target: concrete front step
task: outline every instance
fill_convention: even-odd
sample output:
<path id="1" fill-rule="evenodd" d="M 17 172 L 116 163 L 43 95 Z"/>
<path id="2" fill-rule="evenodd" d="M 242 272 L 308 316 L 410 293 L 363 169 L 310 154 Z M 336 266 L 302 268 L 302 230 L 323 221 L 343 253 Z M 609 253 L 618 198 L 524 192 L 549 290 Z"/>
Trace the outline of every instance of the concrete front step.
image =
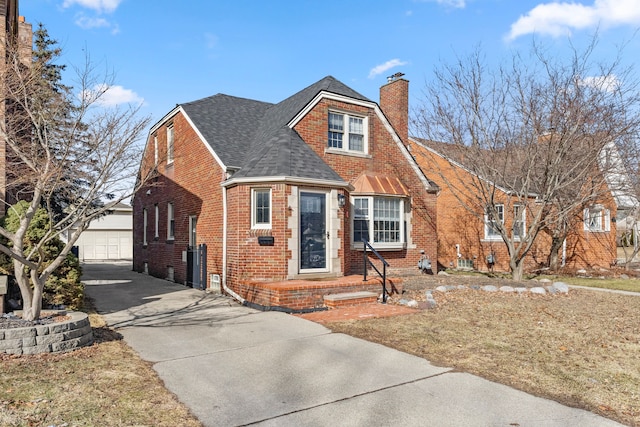
<path id="1" fill-rule="evenodd" d="M 377 294 L 373 292 L 363 291 L 358 291 L 354 292 L 341 293 L 325 295 L 323 298 L 324 303 L 327 307 L 334 308 L 345 306 L 363 305 L 377 302 Z"/>

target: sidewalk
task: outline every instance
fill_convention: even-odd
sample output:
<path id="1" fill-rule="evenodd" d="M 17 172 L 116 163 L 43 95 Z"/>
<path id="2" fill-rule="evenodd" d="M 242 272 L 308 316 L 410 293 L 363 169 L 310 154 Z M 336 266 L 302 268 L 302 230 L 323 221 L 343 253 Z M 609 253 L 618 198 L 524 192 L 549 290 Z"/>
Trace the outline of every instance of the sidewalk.
<path id="1" fill-rule="evenodd" d="M 225 297 L 215 296 L 130 271 L 129 264 L 105 264 L 83 265 L 87 294 L 95 300 L 98 309 L 105 319 L 143 359 L 151 362 L 168 389 L 177 395 L 206 426 L 231 426 L 248 425 L 271 426 L 383 426 L 390 425 L 413 426 L 614 426 L 619 424 L 586 411 L 570 408 L 470 375 L 431 365 L 428 361 L 373 343 L 331 332 L 320 324 L 279 312 L 260 312 L 244 307 Z"/>

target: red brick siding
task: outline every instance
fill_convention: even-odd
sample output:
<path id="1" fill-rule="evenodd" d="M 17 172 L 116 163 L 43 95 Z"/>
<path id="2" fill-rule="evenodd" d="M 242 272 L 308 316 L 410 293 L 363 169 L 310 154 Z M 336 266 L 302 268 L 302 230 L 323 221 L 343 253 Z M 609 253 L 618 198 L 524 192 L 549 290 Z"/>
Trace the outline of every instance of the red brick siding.
<path id="1" fill-rule="evenodd" d="M 413 152 L 423 170 L 435 171 L 429 177 L 442 188 L 437 200 L 438 263 L 442 268 L 457 267 L 456 243 L 460 245 L 461 259 L 473 259 L 475 268 L 486 271 L 489 267 L 486 261 L 488 255 L 493 252 L 496 257 L 495 271 L 509 271 L 509 257 L 506 245 L 502 240 L 494 241 L 485 240 L 483 206 L 478 204 L 474 214 L 465 208 L 458 197 L 466 198 L 465 204 L 473 207 L 475 199 L 471 189 L 472 176 L 460 168 L 454 167 L 440 157 L 414 145 Z M 572 232 L 567 238 L 567 266 L 571 268 L 608 267 L 615 257 L 615 223 L 611 222 L 611 232 L 593 233 L 583 231 L 583 216 L 581 211 L 575 215 L 571 227 Z M 525 259 L 525 269 L 530 270 L 547 264 L 550 246 L 550 237 L 541 231 Z M 513 203 L 504 193 L 498 192 L 496 196 L 497 203 L 504 202 L 506 227 L 511 229 Z M 611 218 L 615 217 L 615 205 L 611 197 L 605 197 L 602 204 L 611 211 Z M 459 188 L 470 188 L 468 193 L 456 196 L 447 183 Z M 527 213 L 527 225 L 534 213 L 530 209 Z"/>
<path id="2" fill-rule="evenodd" d="M 155 182 L 137 192 L 134 201 L 134 270 L 142 272 L 147 261 L 150 274 L 159 277 L 167 277 L 167 266 L 174 266 L 175 282 L 183 283 L 186 279 L 186 265 L 181 255 L 187 248 L 189 241 L 189 216 L 197 216 L 196 244 L 207 243 L 207 273 L 222 274 L 222 189 L 220 185 L 224 178 L 224 173 L 182 114 L 178 114 L 172 121 L 174 128 L 174 163 L 166 165 L 166 125 L 159 128 L 155 134 L 150 135 L 146 152 L 144 164 L 152 166 L 154 153 L 154 136 L 158 136 L 159 156 L 160 160 L 158 169 L 160 174 Z M 167 202 L 172 202 L 174 207 L 175 229 L 175 241 L 167 240 Z M 143 247 L 142 218 L 143 207 L 148 210 L 147 246 Z M 159 209 L 159 239 L 154 240 L 154 206 L 157 202 Z M 152 194 L 146 195 L 147 190 Z"/>
<path id="3" fill-rule="evenodd" d="M 417 265 L 421 250 L 425 250 L 432 258 L 436 258 L 437 246 L 435 230 L 436 224 L 435 210 L 436 206 L 435 195 L 427 193 L 425 188 L 383 123 L 377 116 L 373 109 L 331 100 L 321 100 L 294 128 L 314 151 L 346 181 L 352 183 L 364 171 L 373 172 L 384 175 L 397 176 L 409 190 L 412 216 L 412 229 L 411 238 L 415 248 L 398 251 L 384 251 L 383 255 L 390 263 L 392 267 L 412 267 Z M 328 132 L 328 113 L 332 109 L 368 116 L 369 134 L 369 154 L 366 158 L 326 152 Z M 344 247 L 346 255 L 345 274 L 361 272 L 362 266 L 362 252 L 350 249 L 351 230 L 350 218 L 346 218 L 345 230 L 348 232 Z"/>

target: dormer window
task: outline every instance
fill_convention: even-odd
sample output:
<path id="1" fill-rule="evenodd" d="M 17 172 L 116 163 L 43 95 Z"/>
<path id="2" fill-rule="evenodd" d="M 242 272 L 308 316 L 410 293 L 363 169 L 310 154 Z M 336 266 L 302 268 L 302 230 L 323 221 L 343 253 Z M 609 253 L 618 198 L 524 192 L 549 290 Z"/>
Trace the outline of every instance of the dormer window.
<path id="1" fill-rule="evenodd" d="M 362 116 L 357 116 L 345 113 L 330 111 L 328 121 L 328 149 L 331 150 L 351 152 L 363 154 L 367 152 L 367 118 Z"/>

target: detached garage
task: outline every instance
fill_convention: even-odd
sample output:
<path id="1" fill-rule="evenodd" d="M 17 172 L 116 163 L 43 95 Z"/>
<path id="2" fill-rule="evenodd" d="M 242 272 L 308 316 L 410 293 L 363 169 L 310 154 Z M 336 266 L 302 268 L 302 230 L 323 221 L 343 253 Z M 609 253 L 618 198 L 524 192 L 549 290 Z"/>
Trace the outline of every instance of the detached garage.
<path id="1" fill-rule="evenodd" d="M 132 250 L 133 245 L 132 222 L 132 207 L 124 204 L 117 204 L 111 213 L 97 220 L 92 221 L 88 229 L 82 233 L 76 244 L 78 248 L 78 256 L 81 261 L 92 260 L 131 260 L 133 255 Z"/>

